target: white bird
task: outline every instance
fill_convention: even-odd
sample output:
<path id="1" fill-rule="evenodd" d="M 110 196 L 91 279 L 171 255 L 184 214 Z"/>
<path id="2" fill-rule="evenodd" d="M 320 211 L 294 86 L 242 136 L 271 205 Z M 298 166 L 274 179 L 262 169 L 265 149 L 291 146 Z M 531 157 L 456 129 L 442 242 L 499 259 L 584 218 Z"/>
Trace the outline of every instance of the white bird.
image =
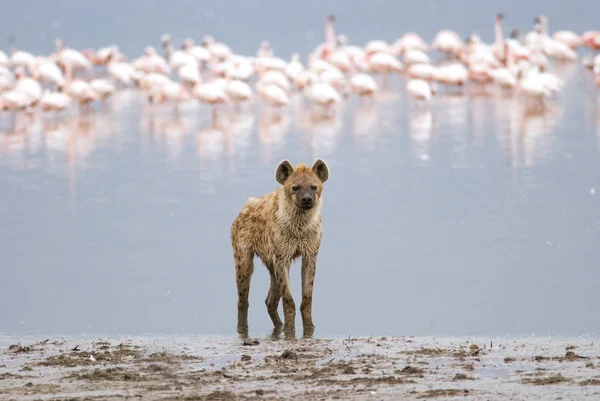
<path id="1" fill-rule="evenodd" d="M 224 61 L 228 58 L 233 54 L 232 50 L 226 45 L 222 43 L 215 42 L 214 38 L 210 35 L 206 35 L 203 40 L 203 45 L 208 51 L 213 59 L 220 62 Z"/>
<path id="2" fill-rule="evenodd" d="M 180 66 L 178 70 L 178 75 L 181 82 L 185 85 L 192 87 L 201 83 L 202 81 L 199 69 L 199 66 L 194 58 L 193 61 L 187 64 Z"/>
<path id="3" fill-rule="evenodd" d="M 381 53 L 392 55 L 392 49 L 390 45 L 386 42 L 382 40 L 371 40 L 365 45 L 364 49 L 368 57 L 370 54 Z"/>
<path id="4" fill-rule="evenodd" d="M 36 57 L 31 53 L 23 51 L 17 50 L 11 54 L 10 59 L 10 63 L 13 68 L 21 67 L 26 68 L 30 72 L 31 72 L 36 61 Z"/>
<path id="5" fill-rule="evenodd" d="M 28 95 L 32 100 L 33 106 L 39 101 L 42 94 L 42 87 L 38 81 L 30 77 L 24 76 L 24 71 L 22 67 L 18 67 L 15 71 L 16 83 L 14 89 L 16 91 L 22 92 Z"/>
<path id="6" fill-rule="evenodd" d="M 194 40 L 190 38 L 185 38 L 182 43 L 182 49 L 193 56 L 201 67 L 206 63 L 208 63 L 211 59 L 211 55 L 208 50 L 204 47 L 195 45 Z"/>
<path id="7" fill-rule="evenodd" d="M 433 79 L 436 67 L 430 64 L 413 64 L 408 67 L 406 71 L 406 75 L 411 78 L 417 79 L 421 79 L 429 81 Z"/>
<path id="8" fill-rule="evenodd" d="M 234 80 L 228 79 L 225 86 L 225 91 L 231 100 L 235 103 L 236 107 L 238 107 L 239 103 L 251 100 L 252 96 L 252 90 L 250 86 L 244 82 L 238 80 Z"/>
<path id="9" fill-rule="evenodd" d="M 58 92 L 52 92 L 45 90 L 41 98 L 39 106 L 42 111 L 47 112 L 51 112 L 58 113 L 67 109 L 71 106 L 71 99 L 66 93 Z"/>
<path id="10" fill-rule="evenodd" d="M 341 102 L 341 97 L 331 84 L 310 80 L 303 92 L 312 105 L 316 105 L 324 108 L 325 116 L 329 116 L 332 107 L 336 104 Z"/>
<path id="11" fill-rule="evenodd" d="M 91 62 L 80 52 L 71 48 L 65 47 L 61 39 L 56 39 L 55 43 L 57 50 L 56 56 L 58 60 L 58 62 L 64 66 L 67 72 L 67 79 L 69 79 L 75 71 L 79 70 L 83 70 L 89 72 L 93 66 Z"/>
<path id="12" fill-rule="evenodd" d="M 383 52 L 376 52 L 370 54 L 367 59 L 368 66 L 370 71 L 374 73 L 382 73 L 386 74 L 394 72 L 398 73 L 402 71 L 403 67 L 402 63 L 394 56 L 391 54 Z"/>
<path id="13" fill-rule="evenodd" d="M 116 88 L 112 83 L 105 79 L 97 78 L 90 81 L 89 85 L 96 93 L 101 100 L 105 100 L 109 97 L 115 92 Z"/>
<path id="14" fill-rule="evenodd" d="M 427 81 L 419 79 L 410 79 L 406 84 L 406 88 L 411 97 L 417 100 L 425 101 L 429 101 L 432 97 L 435 92 L 435 87 L 431 88 L 433 87 Z"/>
<path id="15" fill-rule="evenodd" d="M 289 79 L 293 81 L 294 80 L 304 71 L 304 67 L 300 61 L 300 57 L 298 53 L 293 53 L 290 61 L 286 67 L 285 72 Z"/>
<path id="16" fill-rule="evenodd" d="M 273 107 L 279 108 L 288 105 L 290 100 L 289 96 L 285 90 L 276 84 L 270 83 L 261 80 L 257 82 L 256 89 L 262 101 L 264 101 Z"/>
<path id="17" fill-rule="evenodd" d="M 230 99 L 227 94 L 221 86 L 213 82 L 209 82 L 207 83 L 202 83 L 193 88 L 192 93 L 193 97 L 197 99 L 202 103 L 206 103 L 212 106 L 212 122 L 215 126 L 217 119 L 217 112 L 216 107 L 217 105 L 229 103 Z"/>
<path id="18" fill-rule="evenodd" d="M 582 40 L 581 36 L 571 31 L 565 30 L 555 31 L 552 37 L 555 40 L 561 42 L 569 46 L 570 48 L 575 49 L 582 45 Z"/>
<path id="19" fill-rule="evenodd" d="M 248 82 L 252 78 L 255 73 L 255 69 L 251 62 L 246 58 L 234 61 L 226 68 L 225 72 L 225 76 L 229 78 L 241 81 Z"/>
<path id="20" fill-rule="evenodd" d="M 439 66 L 434 70 L 433 77 L 434 81 L 438 83 L 443 84 L 447 86 L 457 86 L 461 87 L 467 82 L 468 78 L 468 71 L 466 67 L 460 63 L 453 63 L 446 65 Z"/>
<path id="21" fill-rule="evenodd" d="M 33 68 L 32 76 L 39 81 L 46 82 L 56 85 L 59 88 L 65 85 L 65 79 L 61 70 L 58 66 L 54 61 L 43 59 L 45 60 L 37 60 Z"/>
<path id="22" fill-rule="evenodd" d="M 290 88 L 290 84 L 289 80 L 285 74 L 280 71 L 276 70 L 269 70 L 260 79 L 263 83 L 267 83 L 276 85 L 280 87 L 287 92 Z"/>
<path id="23" fill-rule="evenodd" d="M 8 111 L 12 112 L 12 124 L 11 129 L 15 130 L 16 126 L 16 120 L 18 112 L 30 112 L 32 105 L 32 98 L 28 95 L 26 93 L 14 90 L 10 90 L 0 94 L 0 110 L 4 111 Z"/>
<path id="24" fill-rule="evenodd" d="M 198 62 L 195 57 L 191 54 L 183 50 L 175 50 L 170 54 L 168 63 L 173 70 L 177 70 L 183 66 L 188 65 L 195 65 L 198 69 Z"/>
<path id="25" fill-rule="evenodd" d="M 70 96 L 70 97 L 78 102 L 80 110 L 81 111 L 84 106 L 88 106 L 93 101 L 98 100 L 98 95 L 90 85 L 89 83 L 80 79 L 76 79 L 74 80 L 67 80 L 64 87 L 63 92 Z"/>
<path id="26" fill-rule="evenodd" d="M 10 60 L 6 53 L 4 51 L 0 50 L 0 66 L 6 67 L 10 66 Z"/>
<path id="27" fill-rule="evenodd" d="M 397 41 L 392 44 L 392 49 L 393 53 L 397 56 L 401 56 L 407 52 L 411 50 L 415 50 L 423 52 L 427 52 L 429 49 L 429 45 L 424 40 L 421 36 L 416 33 L 411 32 L 407 32 L 400 37 Z"/>
<path id="28" fill-rule="evenodd" d="M 403 65 L 408 66 L 415 64 L 429 64 L 431 61 L 430 57 L 425 53 L 419 50 L 409 50 L 404 53 L 403 60 Z"/>
<path id="29" fill-rule="evenodd" d="M 110 76 L 118 83 L 120 83 L 125 86 L 128 86 L 132 84 L 134 80 L 135 70 L 130 63 L 124 62 L 110 61 L 107 65 L 107 71 Z"/>
<path id="30" fill-rule="evenodd" d="M 449 30 L 443 30 L 438 32 L 434 39 L 432 43 L 432 47 L 440 52 L 448 54 L 455 55 L 464 47 L 464 43 L 460 37 L 456 32 Z"/>
<path id="31" fill-rule="evenodd" d="M 351 77 L 350 82 L 350 87 L 352 91 L 356 94 L 361 97 L 370 97 L 374 95 L 378 90 L 378 86 L 374 78 L 367 74 L 363 73 L 356 73 Z"/>

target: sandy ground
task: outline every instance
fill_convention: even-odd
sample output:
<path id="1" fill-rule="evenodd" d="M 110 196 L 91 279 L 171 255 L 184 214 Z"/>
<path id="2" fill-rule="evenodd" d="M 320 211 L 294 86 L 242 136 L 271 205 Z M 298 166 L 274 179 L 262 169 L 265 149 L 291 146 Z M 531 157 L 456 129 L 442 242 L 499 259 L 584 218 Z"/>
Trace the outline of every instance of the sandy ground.
<path id="1" fill-rule="evenodd" d="M 597 338 L 540 338 L 496 339 L 380 337 L 365 338 L 301 339 L 293 341 L 262 339 L 244 344 L 239 339 L 212 337 L 140 337 L 98 339 L 72 338 L 36 339 L 0 335 L 0 400 L 68 399 L 73 400 L 117 400 L 129 398 L 149 400 L 184 400 L 293 399 L 297 400 L 354 399 L 382 400 L 395 399 L 535 400 L 600 400 L 600 350 Z"/>

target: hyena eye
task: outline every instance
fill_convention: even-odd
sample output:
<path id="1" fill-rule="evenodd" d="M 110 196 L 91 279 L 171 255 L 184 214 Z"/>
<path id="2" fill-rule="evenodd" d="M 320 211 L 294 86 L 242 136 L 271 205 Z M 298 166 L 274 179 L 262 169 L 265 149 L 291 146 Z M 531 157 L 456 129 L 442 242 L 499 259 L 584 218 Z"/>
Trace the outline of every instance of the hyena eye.
<path id="1" fill-rule="evenodd" d="M 292 186 L 292 190 L 295 191 L 299 190 L 300 189 L 300 185 L 296 184 Z"/>
<path id="2" fill-rule="evenodd" d="M 313 184 L 312 186 L 311 184 L 311 188 L 314 192 L 315 191 L 318 189 L 317 185 Z"/>

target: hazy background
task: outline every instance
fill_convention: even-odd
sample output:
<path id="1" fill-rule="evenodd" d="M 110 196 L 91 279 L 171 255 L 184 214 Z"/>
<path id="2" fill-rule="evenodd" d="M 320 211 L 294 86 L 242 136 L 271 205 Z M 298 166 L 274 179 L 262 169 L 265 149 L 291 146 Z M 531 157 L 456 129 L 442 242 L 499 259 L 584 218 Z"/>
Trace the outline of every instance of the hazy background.
<path id="1" fill-rule="evenodd" d="M 579 334 L 600 332 L 600 323 L 594 312 L 600 308 L 600 273 L 599 142 L 600 134 L 596 88 L 588 71 L 575 64 L 557 70 L 568 86 L 545 116 L 527 115 L 513 98 L 439 97 L 424 111 L 413 111 L 400 78 L 394 81 L 396 95 L 383 98 L 372 111 L 350 101 L 335 124 L 308 125 L 299 123 L 292 106 L 288 127 L 262 126 L 258 106 L 227 133 L 206 129 L 210 111 L 187 113 L 176 123 L 170 114 L 154 118 L 144 114 L 143 100 L 129 94 L 112 99 L 113 113 L 98 113 L 91 128 L 68 123 L 49 134 L 36 124 L 28 137 L 0 135 L 0 331 L 21 333 L 106 334 L 174 333 L 235 334 L 237 297 L 228 228 L 248 197 L 275 190 L 274 170 L 280 159 L 309 163 L 322 156 L 329 164 L 332 176 L 325 189 L 324 235 L 318 263 L 313 310 L 317 336 L 338 335 L 481 334 Z M 307 53 L 323 40 L 323 20 L 328 13 L 336 14 L 336 31 L 348 35 L 351 44 L 363 45 L 370 39 L 396 40 L 403 32 L 416 31 L 430 42 L 440 29 L 454 29 L 464 37 L 476 31 L 487 43 L 493 39 L 493 17 L 498 11 L 505 14 L 505 36 L 514 26 L 530 31 L 533 18 L 543 12 L 549 17 L 550 29 L 599 29 L 600 2 L 518 1 L 493 2 L 473 1 L 318 1 L 296 2 L 256 1 L 109 1 L 98 2 L 42 1 L 4 2 L 0 22 L 0 40 L 14 34 L 17 47 L 36 53 L 51 53 L 57 35 L 73 48 L 98 47 L 116 43 L 130 59 L 139 56 L 147 44 L 159 48 L 159 35 L 169 31 L 177 44 L 187 35 L 199 41 L 208 33 L 240 53 L 253 56 L 262 40 L 269 39 L 277 54 L 287 59 L 296 50 L 305 61 Z M 271 326 L 264 304 L 269 282 L 266 269 L 257 261 L 251 289 L 250 328 L 255 335 L 267 333 Z M 300 306 L 299 265 L 292 268 L 293 293 Z"/>

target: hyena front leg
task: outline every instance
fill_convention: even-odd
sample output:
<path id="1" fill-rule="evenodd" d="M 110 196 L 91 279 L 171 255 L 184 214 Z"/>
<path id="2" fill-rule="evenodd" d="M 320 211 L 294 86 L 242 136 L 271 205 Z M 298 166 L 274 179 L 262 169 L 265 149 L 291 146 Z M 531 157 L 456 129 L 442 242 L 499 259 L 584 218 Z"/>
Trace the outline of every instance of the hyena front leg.
<path id="1" fill-rule="evenodd" d="M 254 269 L 253 262 L 253 256 L 252 252 L 234 247 L 234 252 L 236 275 L 236 279 L 238 295 L 238 322 L 237 329 L 239 334 L 243 337 L 248 337 L 248 311 L 249 303 L 248 303 L 251 278 Z"/>
<path id="2" fill-rule="evenodd" d="M 281 296 L 283 302 L 284 318 L 284 331 L 287 337 L 295 337 L 295 303 L 292 296 L 289 277 L 289 271 L 291 264 L 291 258 L 277 258 L 275 265 L 275 273 Z"/>
<path id="3" fill-rule="evenodd" d="M 303 322 L 303 333 L 304 337 L 312 337 L 315 327 L 312 320 L 312 298 L 315 274 L 316 272 L 316 254 L 306 254 L 302 256 L 302 266 L 301 270 L 302 282 L 302 299 L 300 309 Z"/>

